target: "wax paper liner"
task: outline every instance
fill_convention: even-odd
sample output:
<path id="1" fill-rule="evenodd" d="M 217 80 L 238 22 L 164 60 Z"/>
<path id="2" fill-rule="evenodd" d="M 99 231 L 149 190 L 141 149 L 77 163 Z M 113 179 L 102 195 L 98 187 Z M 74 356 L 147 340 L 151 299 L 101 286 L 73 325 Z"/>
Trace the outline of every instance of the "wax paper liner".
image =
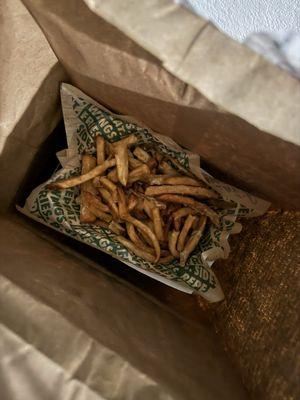
<path id="1" fill-rule="evenodd" d="M 125 264 L 168 285 L 189 293 L 199 293 L 209 301 L 213 302 L 222 300 L 224 296 L 220 284 L 211 267 L 216 259 L 227 257 L 230 249 L 228 241 L 229 235 L 240 232 L 241 224 L 236 221 L 237 217 L 248 217 L 261 215 L 267 210 L 269 203 L 216 179 L 200 168 L 200 160 L 199 156 L 182 148 L 171 139 L 155 132 L 132 117 L 118 115 L 113 113 L 78 89 L 68 84 L 61 84 L 61 98 L 68 145 L 67 149 L 57 154 L 62 167 L 48 181 L 34 189 L 28 198 L 24 207 L 20 211 L 32 218 L 65 234 L 107 253 L 120 260 Z M 80 224 L 79 218 L 80 208 L 76 201 L 79 191 L 78 187 L 71 188 L 64 190 L 49 190 L 45 188 L 46 184 L 64 178 L 80 174 L 81 154 L 86 153 L 95 154 L 95 136 L 99 134 L 111 143 L 117 141 L 130 134 L 135 134 L 138 138 L 138 143 L 152 145 L 160 152 L 173 158 L 185 169 L 207 183 L 212 188 L 227 202 L 235 202 L 230 208 L 216 210 L 220 217 L 221 225 L 217 228 L 213 224 L 208 223 L 198 246 L 189 258 L 185 267 L 181 267 L 176 259 L 168 265 L 152 264 L 138 257 L 115 240 L 115 234 L 108 229 L 86 224 Z"/>

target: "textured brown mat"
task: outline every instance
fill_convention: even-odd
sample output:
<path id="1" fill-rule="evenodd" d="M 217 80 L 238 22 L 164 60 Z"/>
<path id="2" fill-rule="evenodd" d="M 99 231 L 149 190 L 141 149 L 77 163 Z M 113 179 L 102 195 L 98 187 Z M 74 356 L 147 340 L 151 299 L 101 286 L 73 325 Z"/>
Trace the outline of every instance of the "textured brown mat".
<path id="1" fill-rule="evenodd" d="M 299 285 L 300 281 L 299 260 L 299 242 L 300 212 L 270 212 L 264 217 L 256 219 L 245 221 L 242 234 L 231 238 L 232 251 L 228 260 L 223 260 L 215 264 L 215 270 L 223 286 L 226 296 L 226 301 L 221 304 L 208 305 L 201 302 L 200 307 L 206 310 L 224 344 L 228 353 L 239 371 L 244 384 L 255 399 L 300 399 L 300 339 L 299 318 L 300 306 Z"/>

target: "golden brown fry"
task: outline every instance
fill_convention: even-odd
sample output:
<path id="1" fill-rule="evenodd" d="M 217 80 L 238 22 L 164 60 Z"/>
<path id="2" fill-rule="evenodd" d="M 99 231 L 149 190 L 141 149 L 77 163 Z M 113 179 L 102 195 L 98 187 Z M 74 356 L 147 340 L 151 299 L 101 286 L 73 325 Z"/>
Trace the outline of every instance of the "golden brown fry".
<path id="1" fill-rule="evenodd" d="M 160 247 L 159 242 L 156 236 L 152 230 L 145 224 L 128 214 L 124 219 L 128 222 L 132 223 L 138 230 L 143 232 L 148 236 L 152 243 L 152 245 L 155 251 L 156 256 L 155 261 L 156 262 L 159 260 L 160 256 Z"/>
<path id="2" fill-rule="evenodd" d="M 194 196 L 202 198 L 216 198 L 219 196 L 214 191 L 201 187 L 190 186 L 180 185 L 172 186 L 174 185 L 164 185 L 160 186 L 148 186 L 145 192 L 145 195 L 152 196 L 158 196 L 162 194 L 178 194 L 185 195 Z"/>
<path id="3" fill-rule="evenodd" d="M 140 147 L 138 145 L 133 152 L 134 156 L 139 160 L 144 163 L 146 163 L 150 160 L 151 156 L 144 150 Z"/>
<path id="4" fill-rule="evenodd" d="M 104 221 L 106 222 L 110 222 L 112 220 L 112 216 L 111 215 L 106 213 L 102 211 L 98 208 L 92 205 L 88 207 L 89 208 L 93 214 L 99 218 L 99 219 Z"/>
<path id="5" fill-rule="evenodd" d="M 96 167 L 87 173 L 83 175 L 78 176 L 69 178 L 68 179 L 54 182 L 48 185 L 47 186 L 48 189 L 64 189 L 76 186 L 88 181 L 92 179 L 106 171 L 108 168 L 112 167 L 116 164 L 116 160 L 114 159 L 110 159 L 112 160 L 106 160 L 103 164 Z"/>
<path id="6" fill-rule="evenodd" d="M 88 207 L 93 206 L 99 209 L 100 211 L 105 212 L 110 212 L 110 210 L 108 206 L 106 204 L 102 203 L 100 199 L 94 196 L 90 193 L 89 192 L 85 192 L 81 194 L 84 195 L 85 195 L 85 200 L 86 204 Z"/>
<path id="7" fill-rule="evenodd" d="M 122 235 L 125 231 L 124 227 L 120 224 L 113 220 L 108 224 L 108 229 L 109 229 L 113 232 L 119 235 Z"/>
<path id="8" fill-rule="evenodd" d="M 131 184 L 139 180 L 145 179 L 150 173 L 150 169 L 149 168 L 146 164 L 142 164 L 142 165 L 130 171 L 128 179 L 128 183 Z"/>
<path id="9" fill-rule="evenodd" d="M 178 231 L 174 230 L 170 232 L 169 233 L 169 239 L 168 243 L 170 252 L 175 258 L 179 258 L 180 255 L 178 251 L 177 250 L 177 243 L 178 237 L 180 232 Z"/>
<path id="10" fill-rule="evenodd" d="M 188 240 L 183 250 L 180 254 L 180 265 L 183 266 L 185 265 L 187 260 L 189 256 L 193 251 L 196 247 L 199 241 L 200 240 L 204 230 L 207 218 L 206 216 L 201 216 L 198 227 L 196 230 L 194 230 L 192 234 Z"/>
<path id="11" fill-rule="evenodd" d="M 131 193 L 128 198 L 128 211 L 130 211 L 134 210 L 138 203 L 138 199 L 137 196 L 136 196 L 132 193 Z"/>
<path id="12" fill-rule="evenodd" d="M 119 182 L 118 181 L 118 177 L 117 170 L 118 169 L 114 168 L 107 174 L 107 178 L 111 181 L 115 183 Z"/>
<path id="13" fill-rule="evenodd" d="M 150 208 L 151 208 L 153 224 L 154 224 L 154 231 L 159 241 L 163 241 L 164 240 L 164 236 L 162 220 L 160 215 L 160 211 L 158 207 L 157 207 L 152 203 L 151 202 Z"/>
<path id="14" fill-rule="evenodd" d="M 131 251 L 138 256 L 145 260 L 149 262 L 154 263 L 156 259 L 154 255 L 146 252 L 145 250 L 141 249 L 138 247 L 131 241 L 122 236 L 118 235 L 120 236 L 116 236 L 116 240 L 118 241 L 125 247 Z"/>
<path id="15" fill-rule="evenodd" d="M 88 207 L 87 200 L 87 192 L 95 194 L 97 193 L 96 189 L 95 189 L 90 181 L 85 182 L 81 185 L 80 208 L 80 221 L 84 223 L 90 223 L 96 221 L 96 216 L 92 213 Z M 82 157 L 82 174 L 87 173 L 96 167 L 96 159 L 92 156 L 85 153 Z"/>
<path id="16" fill-rule="evenodd" d="M 105 159 L 105 141 L 103 137 L 101 136 L 97 136 L 96 138 L 96 142 L 97 160 L 97 164 L 100 165 L 104 163 Z"/>
<path id="17" fill-rule="evenodd" d="M 140 238 L 136 232 L 135 226 L 132 223 L 126 222 L 126 227 L 128 235 L 130 239 L 135 245 L 141 249 L 142 249 L 151 254 L 154 254 L 154 250 L 150 247 L 145 244 Z"/>
<path id="18" fill-rule="evenodd" d="M 177 203 L 189 206 L 197 211 L 201 214 L 205 215 L 210 218 L 213 223 L 217 226 L 219 226 L 219 217 L 217 213 L 213 211 L 210 207 L 191 198 L 183 196 L 172 194 L 165 194 L 159 196 L 159 200 L 169 202 Z"/>
<path id="19" fill-rule="evenodd" d="M 118 176 L 119 181 L 123 186 L 127 185 L 129 169 L 128 168 L 128 147 L 133 144 L 136 143 L 137 139 L 135 135 L 131 135 L 113 144 L 113 151 L 115 156 Z"/>
<path id="20" fill-rule="evenodd" d="M 172 213 L 172 217 L 174 221 L 174 226 L 176 230 L 180 230 L 181 220 L 181 218 L 186 216 L 190 214 L 195 214 L 195 210 L 189 207 L 184 207 L 177 210 Z"/>
<path id="21" fill-rule="evenodd" d="M 169 185 L 184 185 L 191 186 L 202 187 L 205 185 L 195 179 L 187 176 L 180 176 L 160 175 L 151 175 L 148 179 L 148 183 L 151 185 L 164 185 L 162 184 Z"/>
<path id="22" fill-rule="evenodd" d="M 194 215 L 189 214 L 186 219 L 184 223 L 183 227 L 178 238 L 177 246 L 177 250 L 180 252 L 183 251 L 186 239 L 189 232 L 192 227 L 193 224 L 197 218 L 198 217 L 192 216 Z"/>

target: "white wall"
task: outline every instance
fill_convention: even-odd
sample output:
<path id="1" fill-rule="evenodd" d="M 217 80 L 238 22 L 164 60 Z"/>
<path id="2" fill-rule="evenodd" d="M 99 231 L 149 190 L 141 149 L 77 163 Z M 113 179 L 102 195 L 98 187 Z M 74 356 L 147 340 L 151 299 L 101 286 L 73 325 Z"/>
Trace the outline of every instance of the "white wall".
<path id="1" fill-rule="evenodd" d="M 222 30 L 235 39 L 242 41 L 250 34 L 254 32 L 269 32 L 292 31 L 296 31 L 300 32 L 300 0 L 181 0 L 180 2 L 188 6 L 201 15 L 210 20 Z"/>

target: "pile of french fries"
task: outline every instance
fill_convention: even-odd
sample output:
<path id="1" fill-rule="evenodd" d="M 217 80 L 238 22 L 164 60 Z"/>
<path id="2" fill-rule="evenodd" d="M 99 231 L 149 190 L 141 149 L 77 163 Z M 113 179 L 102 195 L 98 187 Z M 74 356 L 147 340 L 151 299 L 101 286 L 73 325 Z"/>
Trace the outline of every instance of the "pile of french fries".
<path id="1" fill-rule="evenodd" d="M 82 159 L 82 175 L 54 182 L 48 185 L 48 189 L 64 189 L 80 185 L 80 195 L 78 199 L 80 206 L 80 223 L 94 224 L 110 230 L 116 234 L 115 239 L 133 253 L 151 263 L 167 264 L 175 260 L 183 267 L 200 240 L 207 223 L 219 225 L 219 216 L 210 205 L 219 195 L 181 166 L 177 160 L 161 153 L 154 146 L 138 145 L 136 135 L 130 135 L 116 143 L 109 143 L 101 136 L 96 136 L 96 155 L 83 154 Z"/>

